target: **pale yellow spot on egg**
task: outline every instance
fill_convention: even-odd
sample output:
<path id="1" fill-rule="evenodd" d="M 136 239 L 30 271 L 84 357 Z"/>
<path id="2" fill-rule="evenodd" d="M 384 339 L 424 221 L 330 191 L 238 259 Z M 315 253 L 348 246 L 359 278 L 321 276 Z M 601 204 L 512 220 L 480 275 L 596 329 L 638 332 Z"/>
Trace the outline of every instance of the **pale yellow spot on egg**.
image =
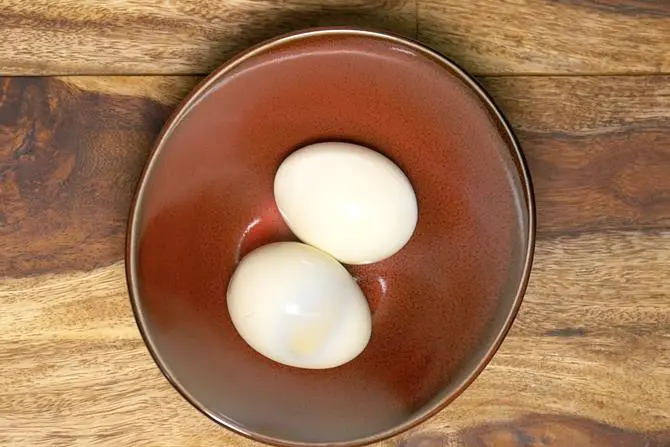
<path id="1" fill-rule="evenodd" d="M 313 353 L 322 343 L 327 331 L 326 332 L 321 324 L 310 324 L 297 327 L 292 331 L 290 338 L 290 344 L 291 348 L 296 354 L 305 355 Z"/>

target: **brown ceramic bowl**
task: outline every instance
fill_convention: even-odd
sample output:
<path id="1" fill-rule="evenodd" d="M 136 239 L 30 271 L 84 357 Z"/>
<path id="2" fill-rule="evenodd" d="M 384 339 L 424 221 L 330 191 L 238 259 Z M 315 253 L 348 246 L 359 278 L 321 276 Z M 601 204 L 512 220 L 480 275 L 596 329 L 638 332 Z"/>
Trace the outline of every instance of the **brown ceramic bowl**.
<path id="1" fill-rule="evenodd" d="M 130 221 L 127 251 L 127 278 L 136 319 L 150 351 L 165 376 L 188 401 L 216 422 L 253 439 L 280 445 L 360 445 L 392 436 L 428 418 L 460 394 L 490 360 L 509 328 L 520 305 L 529 274 L 534 244 L 534 207 L 528 174 L 513 135 L 496 107 L 475 82 L 451 62 L 417 43 L 382 33 L 351 29 L 317 29 L 281 37 L 250 49 L 218 69 L 191 94 L 167 124 L 157 142 L 139 186 Z M 396 162 L 411 179 L 419 201 L 419 221 L 413 238 L 399 253 L 380 263 L 350 268 L 368 297 L 373 314 L 373 337 L 363 353 L 348 364 L 329 370 L 305 370 L 280 365 L 257 354 L 236 333 L 226 307 L 226 285 L 240 257 L 263 243 L 294 238 L 281 219 L 273 201 L 273 177 L 279 163 L 295 149 L 310 143 L 328 140 L 350 141 L 378 150 Z"/>

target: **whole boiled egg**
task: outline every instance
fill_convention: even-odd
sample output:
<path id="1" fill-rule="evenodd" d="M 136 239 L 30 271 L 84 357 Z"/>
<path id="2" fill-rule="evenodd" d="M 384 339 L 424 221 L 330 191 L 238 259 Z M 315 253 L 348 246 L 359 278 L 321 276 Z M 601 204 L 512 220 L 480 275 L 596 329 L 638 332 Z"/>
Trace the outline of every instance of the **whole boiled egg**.
<path id="1" fill-rule="evenodd" d="M 359 145 L 340 142 L 324 142 L 306 146 L 292 153 L 280 165 L 274 178 L 274 195 L 276 203 L 286 223 L 299 239 L 328 253 L 340 261 L 349 264 L 365 264 L 379 261 L 389 257 L 398 251 L 409 241 L 416 227 L 418 216 L 417 200 L 410 181 L 400 168 L 384 155 Z"/>
<path id="2" fill-rule="evenodd" d="M 233 323 L 240 336 L 257 352 L 277 362 L 295 367 L 321 369 L 339 366 L 353 359 L 363 351 L 371 337 L 371 315 L 366 299 L 356 282 L 344 267 L 333 258 L 319 249 L 298 242 L 280 242 L 266 245 L 256 249 L 243 258 L 233 274 L 227 290 L 227 305 Z"/>

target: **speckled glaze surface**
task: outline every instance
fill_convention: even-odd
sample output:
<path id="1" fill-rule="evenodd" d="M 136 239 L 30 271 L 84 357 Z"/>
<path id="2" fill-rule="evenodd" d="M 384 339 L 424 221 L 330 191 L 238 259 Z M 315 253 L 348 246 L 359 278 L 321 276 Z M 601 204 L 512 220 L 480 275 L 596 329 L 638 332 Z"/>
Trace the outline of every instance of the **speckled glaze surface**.
<path id="1" fill-rule="evenodd" d="M 133 309 L 150 351 L 167 378 L 198 409 L 225 426 L 254 439 L 282 445 L 325 444 L 357 445 L 375 441 L 411 427 L 450 402 L 470 383 L 493 355 L 515 316 L 528 279 L 534 241 L 534 213 L 530 183 L 519 151 L 503 119 L 480 89 L 455 66 L 429 50 L 404 39 L 363 30 L 321 29 L 285 36 L 252 49 L 220 68 L 196 89 L 166 125 L 140 183 L 129 226 L 127 269 Z M 360 282 L 373 311 L 373 334 L 367 349 L 352 362 L 331 370 L 305 370 L 282 366 L 255 353 L 237 334 L 226 310 L 226 286 L 238 260 L 250 250 L 267 242 L 294 239 L 280 217 L 273 200 L 273 176 L 280 162 L 295 149 L 316 141 L 349 141 L 378 150 L 396 162 L 410 178 L 419 200 L 419 221 L 413 238 L 399 253 L 380 263 L 349 268 Z"/>

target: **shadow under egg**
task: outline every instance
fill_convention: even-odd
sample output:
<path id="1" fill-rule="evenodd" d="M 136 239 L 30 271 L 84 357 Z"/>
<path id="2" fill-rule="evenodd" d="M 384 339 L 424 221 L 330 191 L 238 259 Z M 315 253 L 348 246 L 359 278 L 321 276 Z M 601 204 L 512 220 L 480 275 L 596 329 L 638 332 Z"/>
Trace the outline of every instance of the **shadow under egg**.
<path id="1" fill-rule="evenodd" d="M 235 258 L 235 266 L 248 254 L 254 250 L 264 245 L 277 242 L 282 242 L 299 241 L 286 224 L 273 202 L 271 205 L 263 207 L 252 217 L 240 235 L 238 240 Z"/>
<path id="2" fill-rule="evenodd" d="M 236 266 L 247 255 L 254 250 L 264 245 L 271 243 L 293 241 L 301 242 L 289 229 L 276 206 L 272 204 L 261 209 L 248 223 L 241 233 L 238 240 L 235 261 Z M 367 300 L 372 315 L 388 295 L 390 281 L 384 276 L 384 269 L 385 261 L 377 263 L 362 265 L 353 265 L 343 264 L 358 284 Z"/>

